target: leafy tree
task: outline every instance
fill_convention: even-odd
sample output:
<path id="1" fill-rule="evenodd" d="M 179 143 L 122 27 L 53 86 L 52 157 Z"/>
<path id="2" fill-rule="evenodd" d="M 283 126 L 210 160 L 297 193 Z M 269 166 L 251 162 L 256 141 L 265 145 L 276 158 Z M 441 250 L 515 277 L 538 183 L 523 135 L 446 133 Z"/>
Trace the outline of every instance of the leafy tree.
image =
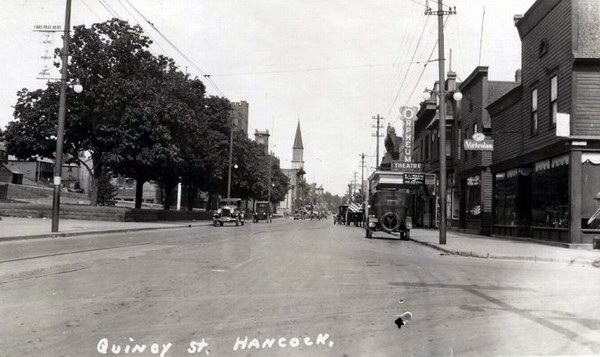
<path id="1" fill-rule="evenodd" d="M 97 201 L 97 185 L 99 179 L 115 170 L 121 172 L 128 162 L 135 161 L 148 164 L 144 159 L 156 154 L 164 155 L 164 133 L 161 127 L 156 127 L 157 122 L 164 119 L 168 109 L 164 106 L 167 99 L 161 96 L 164 92 L 160 90 L 165 81 L 165 75 L 175 66 L 172 61 L 163 56 L 155 56 L 149 52 L 150 39 L 144 35 L 142 28 L 117 19 L 113 19 L 90 27 L 75 26 L 71 40 L 69 78 L 78 79 L 85 89 L 80 95 L 68 90 L 68 109 L 65 127 L 64 150 L 69 159 L 85 166 L 93 176 L 91 200 L 94 205 Z M 34 156 L 54 157 L 59 88 L 57 83 L 48 83 L 47 89 L 30 91 L 24 89 L 18 92 L 14 115 L 16 120 L 8 124 L 7 137 L 9 150 L 20 158 L 26 158 Z M 77 158 L 82 151 L 90 152 L 93 162 L 93 169 Z M 136 171 L 134 176 L 144 177 L 147 166 Z"/>
<path id="2" fill-rule="evenodd" d="M 195 97 L 189 98 L 196 115 L 191 121 L 186 135 L 181 135 L 179 144 L 181 148 L 182 162 L 181 175 L 183 184 L 188 188 L 188 210 L 192 210 L 195 198 L 199 190 L 208 191 L 209 195 L 209 203 L 213 202 L 225 177 L 227 173 L 229 142 L 229 126 L 230 121 L 229 112 L 231 108 L 229 101 L 225 98 L 209 97 L 200 101 Z"/>
<path id="3" fill-rule="evenodd" d="M 105 175 L 100 178 L 98 184 L 98 205 L 105 206 L 114 206 L 116 203 L 115 198 L 118 193 L 118 189 L 110 182 L 110 177 Z"/>

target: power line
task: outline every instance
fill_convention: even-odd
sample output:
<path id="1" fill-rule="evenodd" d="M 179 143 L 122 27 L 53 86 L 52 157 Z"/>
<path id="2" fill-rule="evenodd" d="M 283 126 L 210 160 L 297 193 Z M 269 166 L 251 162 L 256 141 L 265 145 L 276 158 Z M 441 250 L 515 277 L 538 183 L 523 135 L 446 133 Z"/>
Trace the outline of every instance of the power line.
<path id="1" fill-rule="evenodd" d="M 102 19 L 86 2 L 85 0 L 80 0 L 83 5 L 93 14 L 101 21 Z"/>
<path id="2" fill-rule="evenodd" d="M 112 9 L 108 3 L 103 0 L 98 0 L 99 3 L 109 12 L 111 16 L 118 18 L 120 18 L 114 9 Z"/>
<path id="3" fill-rule="evenodd" d="M 113 8 L 109 6 L 106 0 L 98 0 L 101 5 L 110 13 L 113 18 L 117 18 L 121 20 L 124 20 L 122 16 Z M 147 31 L 144 31 L 153 41 L 155 43 L 162 49 L 164 53 L 167 53 L 152 37 Z M 155 55 L 158 56 L 158 53 L 150 47 L 147 48 Z M 131 14 L 123 5 L 121 2 L 121 6 L 123 6 L 127 12 Z M 138 21 L 134 18 L 133 17 L 133 21 L 137 22 Z"/>
<path id="4" fill-rule="evenodd" d="M 411 67 L 410 63 L 405 73 L 404 77 L 396 94 L 393 101 L 388 110 L 386 115 L 388 118 L 390 114 L 392 109 L 396 102 L 400 94 L 400 93 L 404 87 L 404 84 L 406 80 Z M 419 38 L 416 46 L 410 61 L 409 63 L 413 62 L 416 55 L 418 49 L 420 45 L 428 23 L 429 17 L 427 17 Z"/>
<path id="5" fill-rule="evenodd" d="M 224 93 L 221 91 L 214 81 L 210 78 L 211 76 L 207 74 L 192 60 L 186 55 L 171 41 L 151 22 L 128 0 L 125 0 L 133 10 L 141 16 L 143 20 L 151 26 L 164 40 L 180 54 L 183 58 L 197 70 L 216 91 L 220 96 L 225 97 Z"/>
<path id="6" fill-rule="evenodd" d="M 134 15 L 125 5 L 121 0 L 117 0 L 123 9 L 128 13 L 132 20 L 133 21 L 141 27 L 143 28 L 142 24 L 138 20 Z M 162 51 L 165 55 L 169 55 L 169 52 L 165 50 L 159 42 L 154 39 L 154 38 L 148 31 L 144 30 L 145 34 L 152 40 L 153 44 L 156 44 Z"/>
<path id="7" fill-rule="evenodd" d="M 433 55 L 438 44 L 439 38 L 435 43 L 429 56 L 428 61 L 424 64 L 423 69 L 420 74 L 411 93 L 407 99 L 405 105 L 403 106 L 408 106 L 409 103 L 417 88 L 420 83 L 420 81 L 428 65 L 431 61 L 432 63 L 431 58 Z M 445 28 L 447 22 L 450 17 L 448 15 L 444 21 L 443 27 Z M 396 123 L 398 119 L 399 118 L 396 118 L 393 123 L 392 125 Z M 443 59 L 438 59 L 438 61 L 442 61 L 445 59 L 441 58 Z M 444 84 L 440 84 L 440 86 L 442 85 Z"/>
<path id="8" fill-rule="evenodd" d="M 211 77 L 219 77 L 236 76 L 249 75 L 272 74 L 288 73 L 301 72 L 322 71 L 337 70 L 358 68 L 371 67 L 381 67 L 394 66 L 411 63 L 410 61 L 405 63 L 387 63 L 371 64 L 355 65 L 347 66 L 325 67 L 320 67 L 299 69 L 279 70 L 265 71 L 249 72 L 231 73 L 211 74 Z M 421 63 L 417 61 L 412 63 Z"/>

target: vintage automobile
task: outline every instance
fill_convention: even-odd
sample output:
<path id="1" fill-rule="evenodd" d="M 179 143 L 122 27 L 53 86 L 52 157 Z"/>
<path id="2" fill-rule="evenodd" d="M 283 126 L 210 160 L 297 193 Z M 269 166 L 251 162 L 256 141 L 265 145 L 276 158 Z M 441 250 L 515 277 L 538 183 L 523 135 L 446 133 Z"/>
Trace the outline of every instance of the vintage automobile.
<path id="1" fill-rule="evenodd" d="M 220 208 L 214 213 L 213 218 L 213 227 L 218 225 L 222 226 L 226 223 L 235 223 L 235 226 L 244 225 L 244 213 L 241 209 L 241 199 L 235 198 L 231 198 L 227 199 L 220 199 Z"/>
<path id="2" fill-rule="evenodd" d="M 256 201 L 254 207 L 253 218 L 253 222 L 258 222 L 261 220 L 266 220 L 268 224 L 272 222 L 273 215 L 271 203 L 266 201 Z"/>
<path id="3" fill-rule="evenodd" d="M 381 231 L 392 234 L 399 233 L 401 240 L 408 240 L 410 236 L 410 230 L 412 227 L 412 222 L 411 218 L 407 216 L 410 202 L 410 190 L 406 189 L 388 189 L 373 192 L 370 197 L 369 204 L 368 215 L 365 229 L 367 238 L 372 238 L 374 232 Z"/>
<path id="4" fill-rule="evenodd" d="M 336 224 L 341 225 L 346 224 L 346 219 L 348 207 L 348 205 L 340 205 L 338 208 L 338 212 L 334 217 L 334 225 Z"/>

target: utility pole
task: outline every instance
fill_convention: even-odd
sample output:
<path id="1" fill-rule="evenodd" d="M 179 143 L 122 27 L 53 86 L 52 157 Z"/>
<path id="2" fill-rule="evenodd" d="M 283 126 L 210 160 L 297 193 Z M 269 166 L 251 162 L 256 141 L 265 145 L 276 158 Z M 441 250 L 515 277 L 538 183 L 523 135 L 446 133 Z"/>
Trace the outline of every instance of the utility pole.
<path id="1" fill-rule="evenodd" d="M 378 169 L 380 164 L 379 161 L 379 152 L 380 154 L 379 147 L 379 138 L 383 136 L 380 135 L 380 129 L 384 127 L 380 125 L 380 120 L 385 119 L 378 114 L 374 117 L 371 118 L 375 120 L 376 120 L 376 125 L 371 127 L 376 128 L 376 133 L 371 135 L 375 137 L 376 137 L 376 170 Z"/>
<path id="2" fill-rule="evenodd" d="M 51 228 L 51 232 L 58 232 L 59 228 L 60 202 L 60 197 L 63 159 L 63 149 L 64 133 L 66 110 L 66 93 L 68 77 L 68 58 L 70 39 L 71 0 L 66 0 L 65 24 L 63 42 L 61 71 L 60 92 L 57 130 L 56 149 L 56 155 L 54 165 L 54 177 L 53 182 L 54 186 L 53 197 L 52 223 Z"/>
<path id="3" fill-rule="evenodd" d="M 365 160 L 365 156 L 367 156 L 363 153 L 359 156 L 361 156 L 361 193 L 361 199 L 364 203 L 365 194 L 364 181 L 364 176 Z"/>
<path id="4" fill-rule="evenodd" d="M 451 8 L 447 11 L 443 11 L 443 0 L 438 0 L 438 10 L 434 11 L 427 6 L 425 14 L 438 16 L 438 49 L 439 57 L 438 61 L 439 65 L 439 146 L 440 191 L 440 210 L 439 245 L 446 245 L 446 189 L 447 185 L 446 158 L 446 105 L 445 82 L 445 67 L 444 34 L 444 16 L 449 15 L 456 14 L 456 8 Z"/>
<path id="5" fill-rule="evenodd" d="M 273 154 L 269 153 L 269 168 L 268 173 L 269 171 L 268 189 L 268 196 L 267 200 L 270 204 L 271 191 L 272 179 L 272 155 Z"/>
<path id="6" fill-rule="evenodd" d="M 233 114 L 231 117 L 230 142 L 229 155 L 228 181 L 227 192 L 227 199 L 231 198 L 231 187 L 232 167 L 232 161 L 233 141 L 233 133 L 234 129 Z"/>

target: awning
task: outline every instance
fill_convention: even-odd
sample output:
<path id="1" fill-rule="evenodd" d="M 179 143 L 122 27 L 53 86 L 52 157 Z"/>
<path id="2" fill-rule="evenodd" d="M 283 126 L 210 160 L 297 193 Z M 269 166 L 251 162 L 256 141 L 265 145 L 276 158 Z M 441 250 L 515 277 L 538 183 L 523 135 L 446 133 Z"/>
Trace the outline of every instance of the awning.
<path id="1" fill-rule="evenodd" d="M 348 206 L 348 210 L 354 213 L 358 213 L 362 210 L 362 206 L 356 203 L 352 203 Z"/>

